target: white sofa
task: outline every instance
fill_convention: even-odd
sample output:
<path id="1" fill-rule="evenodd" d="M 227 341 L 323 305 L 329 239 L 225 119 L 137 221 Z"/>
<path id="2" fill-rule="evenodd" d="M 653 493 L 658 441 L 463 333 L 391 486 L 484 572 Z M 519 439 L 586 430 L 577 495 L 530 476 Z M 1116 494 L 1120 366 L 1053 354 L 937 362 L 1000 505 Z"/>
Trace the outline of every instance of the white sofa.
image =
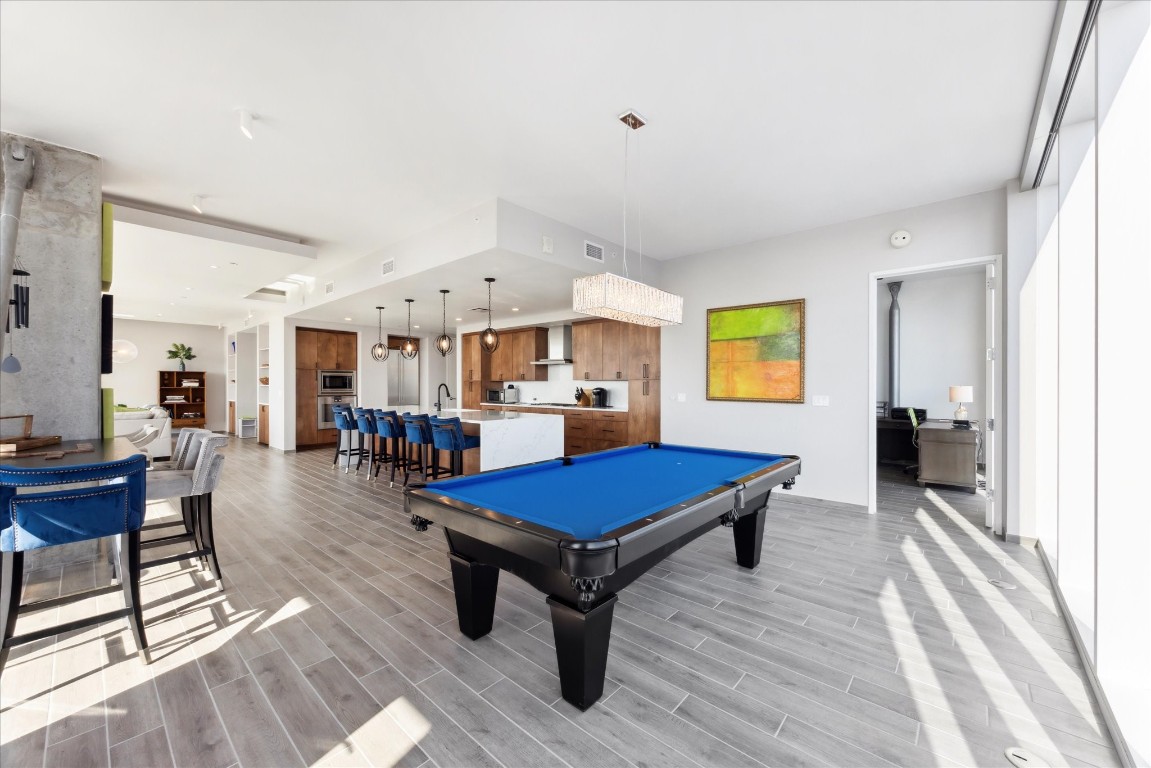
<path id="1" fill-rule="evenodd" d="M 157 406 L 153 406 L 147 410 L 117 411 L 114 415 L 114 436 L 125 436 L 130 435 L 150 425 L 160 429 L 160 435 L 144 448 L 152 459 L 163 459 L 171 456 L 172 446 L 171 419 L 166 409 Z"/>

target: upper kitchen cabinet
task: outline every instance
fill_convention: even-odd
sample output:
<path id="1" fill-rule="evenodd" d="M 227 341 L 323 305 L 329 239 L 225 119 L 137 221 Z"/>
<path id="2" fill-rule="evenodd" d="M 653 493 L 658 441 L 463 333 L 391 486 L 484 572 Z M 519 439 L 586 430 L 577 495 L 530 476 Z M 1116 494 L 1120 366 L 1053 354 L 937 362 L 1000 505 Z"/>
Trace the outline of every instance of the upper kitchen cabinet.
<path id="1" fill-rule="evenodd" d="M 358 366 L 357 343 L 358 337 L 356 333 L 341 332 L 336 334 L 336 359 L 335 370 L 356 370 Z"/>
<path id="2" fill-rule="evenodd" d="M 606 381 L 627 379 L 628 349 L 628 333 L 624 323 L 608 320 L 593 320 L 572 324 L 572 337 L 573 378 L 577 380 Z"/>
<path id="3" fill-rule="evenodd" d="M 627 337 L 625 345 L 627 357 L 627 376 L 628 380 L 661 379 L 660 364 L 661 344 L 661 328 L 632 324 L 625 324 Z"/>
<path id="4" fill-rule="evenodd" d="M 530 381 L 546 381 L 548 377 L 547 366 L 531 365 L 532 361 L 543 359 L 547 356 L 547 328 L 524 328 L 500 332 L 500 345 L 490 357 L 489 380 L 501 382 Z"/>
<path id="5" fill-rule="evenodd" d="M 598 321 L 577 322 L 572 324 L 572 343 L 573 379 L 594 380 L 603 380 L 602 355 L 602 323 Z"/>
<path id="6" fill-rule="evenodd" d="M 319 336 L 317 332 L 309 329 L 297 328 L 296 333 L 296 366 L 297 370 L 303 369 L 312 370 L 320 369 L 318 353 Z"/>

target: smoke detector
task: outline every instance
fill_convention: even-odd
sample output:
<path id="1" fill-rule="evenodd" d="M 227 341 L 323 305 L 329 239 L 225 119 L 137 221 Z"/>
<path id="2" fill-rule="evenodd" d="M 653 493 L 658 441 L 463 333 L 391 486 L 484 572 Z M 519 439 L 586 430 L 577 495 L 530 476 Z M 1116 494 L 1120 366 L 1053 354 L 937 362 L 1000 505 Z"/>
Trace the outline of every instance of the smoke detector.
<path id="1" fill-rule="evenodd" d="M 905 230 L 900 230 L 891 234 L 890 241 L 893 248 L 903 248 L 911 243 L 911 234 Z"/>

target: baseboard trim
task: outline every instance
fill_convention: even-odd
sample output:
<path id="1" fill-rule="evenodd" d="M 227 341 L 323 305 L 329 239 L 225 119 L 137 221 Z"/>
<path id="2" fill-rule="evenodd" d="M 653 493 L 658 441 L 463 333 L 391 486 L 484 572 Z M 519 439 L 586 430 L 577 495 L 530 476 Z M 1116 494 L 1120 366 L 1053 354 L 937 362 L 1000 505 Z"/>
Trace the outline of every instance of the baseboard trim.
<path id="1" fill-rule="evenodd" d="M 1112 739 L 1121 762 L 1124 768 L 1138 768 L 1107 699 L 1105 692 L 1097 676 L 1093 659 L 1088 653 L 1059 586 L 1057 578 L 1040 541 L 1036 540 L 1035 546 L 1053 587 L 1053 591 L 1065 624 L 1069 631 L 1077 652 L 1084 663 L 1087 679 L 1099 705 L 1104 722 Z"/>

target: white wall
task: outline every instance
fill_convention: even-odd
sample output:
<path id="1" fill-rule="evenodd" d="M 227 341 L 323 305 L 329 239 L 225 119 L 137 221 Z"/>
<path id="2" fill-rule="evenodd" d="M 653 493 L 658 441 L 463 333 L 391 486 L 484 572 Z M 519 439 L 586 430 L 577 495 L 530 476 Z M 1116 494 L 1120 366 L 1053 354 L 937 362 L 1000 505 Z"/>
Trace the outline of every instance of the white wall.
<path id="1" fill-rule="evenodd" d="M 662 330 L 662 435 L 666 441 L 796 454 L 804 460 L 796 494 L 862 505 L 868 504 L 869 417 L 875 406 L 869 399 L 869 300 L 874 287 L 869 273 L 1003 254 L 1006 240 L 1004 191 L 993 191 L 672 261 L 663 264 L 665 288 L 685 297 L 684 324 Z M 806 398 L 805 404 L 714 402 L 706 400 L 706 312 L 708 308 L 797 298 L 806 298 Z M 912 245 L 894 250 L 889 243 L 890 233 L 903 228 L 913 233 Z M 812 395 L 830 396 L 830 408 L 810 406 Z"/>
<path id="2" fill-rule="evenodd" d="M 898 300 L 901 308 L 901 366 L 899 379 L 901 403 L 893 404 L 927 409 L 928 418 L 952 418 L 957 405 L 948 400 L 950 385 L 973 385 L 975 400 L 966 405 L 970 419 L 985 423 L 985 271 L 980 267 L 976 270 L 955 270 L 893 279 L 879 283 L 877 310 L 877 399 L 886 401 L 888 389 L 888 334 L 890 297 L 887 282 L 902 281 Z"/>
<path id="3" fill-rule="evenodd" d="M 158 370 L 175 371 L 179 361 L 167 359 L 167 352 L 174 343 L 181 343 L 193 348 L 195 359 L 186 362 L 187 370 L 205 372 L 209 408 L 206 413 L 207 429 L 226 431 L 227 410 L 226 397 L 226 361 L 225 332 L 211 326 L 116 319 L 113 323 L 113 338 L 129 340 L 138 347 L 138 357 L 130 362 L 113 364 L 113 373 L 102 376 L 102 386 L 114 388 L 114 403 L 137 406 L 159 403 Z"/>

